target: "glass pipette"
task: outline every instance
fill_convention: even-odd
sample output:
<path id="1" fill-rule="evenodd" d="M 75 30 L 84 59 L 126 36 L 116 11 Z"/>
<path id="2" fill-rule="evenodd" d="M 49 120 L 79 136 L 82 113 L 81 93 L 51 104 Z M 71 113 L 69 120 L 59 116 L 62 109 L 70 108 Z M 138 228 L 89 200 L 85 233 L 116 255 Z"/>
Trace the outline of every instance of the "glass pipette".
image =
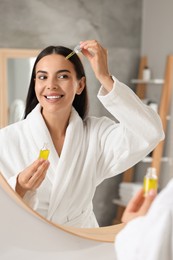
<path id="1" fill-rule="evenodd" d="M 74 49 L 68 56 L 67 54 L 66 59 L 68 59 L 74 55 L 76 52 L 76 54 L 80 52 L 81 52 L 82 48 L 81 50 L 79 43 L 77 46 L 76 45 Z"/>

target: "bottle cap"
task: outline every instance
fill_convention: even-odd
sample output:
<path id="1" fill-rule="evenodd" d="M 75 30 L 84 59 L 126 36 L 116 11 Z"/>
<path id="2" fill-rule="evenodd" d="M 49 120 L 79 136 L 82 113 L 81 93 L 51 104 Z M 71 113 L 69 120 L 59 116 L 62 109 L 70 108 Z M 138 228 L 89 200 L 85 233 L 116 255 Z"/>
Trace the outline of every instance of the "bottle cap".
<path id="1" fill-rule="evenodd" d="M 157 176 L 156 172 L 157 174 L 156 169 L 155 167 L 150 167 L 148 168 L 147 169 L 147 174 L 146 172 L 147 177 L 152 178 L 153 177 L 157 177 Z"/>

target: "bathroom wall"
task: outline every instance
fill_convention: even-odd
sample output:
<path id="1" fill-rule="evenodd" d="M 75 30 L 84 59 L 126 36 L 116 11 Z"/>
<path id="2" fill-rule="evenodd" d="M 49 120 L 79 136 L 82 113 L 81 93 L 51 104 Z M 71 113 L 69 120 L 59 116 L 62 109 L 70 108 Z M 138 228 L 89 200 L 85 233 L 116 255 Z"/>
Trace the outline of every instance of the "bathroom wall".
<path id="1" fill-rule="evenodd" d="M 49 45 L 63 45 L 73 48 L 80 40 L 93 39 L 97 39 L 102 45 L 108 49 L 109 63 L 110 72 L 124 82 L 130 85 L 130 79 L 136 77 L 140 52 L 142 0 L 109 0 L 105 1 L 99 0 L 66 0 L 62 1 L 58 0 L 14 0 L 0 0 L 0 48 L 18 48 L 41 49 Z M 110 225 L 115 215 L 116 206 L 112 204 L 112 200 L 117 194 L 118 184 L 120 180 L 121 176 L 117 176 L 103 182 L 97 190 L 94 200 L 94 209 L 99 222 L 101 226 Z M 99 88 L 99 84 L 95 78 L 91 70 L 87 61 L 82 59 L 86 69 L 90 100 L 90 114 L 98 116 L 106 115 L 110 116 L 99 103 L 96 97 Z"/>
<path id="2" fill-rule="evenodd" d="M 159 78 L 164 78 L 165 74 L 166 59 L 169 54 L 173 55 L 173 35 L 172 31 L 173 17 L 172 13 L 173 7 L 173 0 L 167 0 L 163 1 L 161 0 L 146 0 L 143 2 L 142 19 L 143 17 L 141 40 L 141 55 L 147 55 L 149 64 L 151 71 L 152 77 Z M 171 102 L 170 110 L 169 114 L 170 118 L 167 122 L 167 128 L 165 142 L 164 152 L 163 156 L 168 158 L 168 162 L 162 162 L 161 167 L 160 179 L 159 181 L 161 190 L 173 176 L 173 102 Z M 162 86 L 156 86 L 151 86 L 148 90 L 148 96 L 154 96 L 158 102 L 160 101 L 161 93 L 160 91 Z M 172 90 L 172 101 L 173 99 L 173 88 Z"/>

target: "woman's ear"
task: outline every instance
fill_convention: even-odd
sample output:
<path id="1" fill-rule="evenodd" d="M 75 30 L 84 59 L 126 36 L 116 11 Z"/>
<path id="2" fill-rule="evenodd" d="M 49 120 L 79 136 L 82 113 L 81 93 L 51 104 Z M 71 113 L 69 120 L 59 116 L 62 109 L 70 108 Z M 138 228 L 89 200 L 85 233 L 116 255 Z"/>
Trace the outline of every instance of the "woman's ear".
<path id="1" fill-rule="evenodd" d="M 76 92 L 77 95 L 80 95 L 85 87 L 86 83 L 86 79 L 87 78 L 83 77 L 79 80 L 78 88 Z"/>

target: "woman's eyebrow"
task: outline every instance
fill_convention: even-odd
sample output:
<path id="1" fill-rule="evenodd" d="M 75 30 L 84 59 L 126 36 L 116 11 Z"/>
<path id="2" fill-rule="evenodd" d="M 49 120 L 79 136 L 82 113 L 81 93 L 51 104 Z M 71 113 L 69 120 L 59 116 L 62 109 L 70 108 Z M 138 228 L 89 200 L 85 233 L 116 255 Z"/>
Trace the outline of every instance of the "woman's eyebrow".
<path id="1" fill-rule="evenodd" d="M 72 73 L 70 71 L 66 69 L 61 69 L 63 70 L 59 70 L 55 73 L 60 73 L 65 72 Z M 48 72 L 46 71 L 40 70 L 36 72 L 36 74 L 39 73 L 43 73 L 48 74 Z"/>
<path id="2" fill-rule="evenodd" d="M 39 73 L 46 73 L 47 75 L 47 72 L 42 70 L 38 70 L 36 73 L 36 74 Z"/>
<path id="3" fill-rule="evenodd" d="M 58 70 L 57 73 L 59 73 L 66 72 L 71 73 L 69 70 L 65 69 L 61 70 Z"/>

